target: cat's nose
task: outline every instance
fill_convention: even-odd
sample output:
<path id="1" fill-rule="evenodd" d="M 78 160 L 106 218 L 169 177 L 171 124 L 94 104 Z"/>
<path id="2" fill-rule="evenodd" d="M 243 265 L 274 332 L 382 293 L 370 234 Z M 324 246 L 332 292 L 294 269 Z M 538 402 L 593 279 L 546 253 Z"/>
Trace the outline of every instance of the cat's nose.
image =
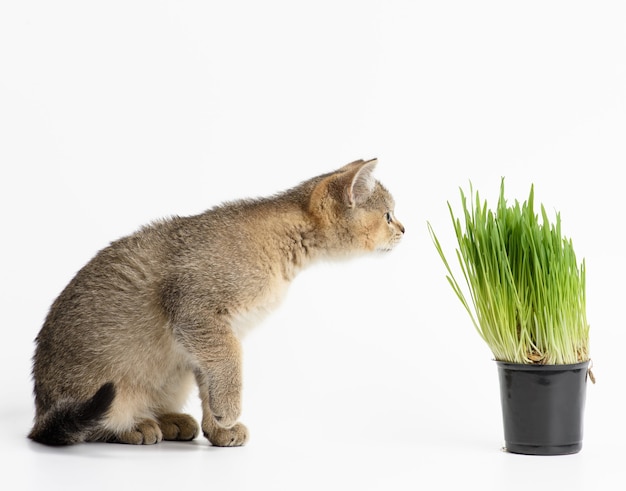
<path id="1" fill-rule="evenodd" d="M 401 224 L 403 223 L 397 222 L 397 225 L 402 234 L 406 233 L 405 232 L 405 227 Z"/>

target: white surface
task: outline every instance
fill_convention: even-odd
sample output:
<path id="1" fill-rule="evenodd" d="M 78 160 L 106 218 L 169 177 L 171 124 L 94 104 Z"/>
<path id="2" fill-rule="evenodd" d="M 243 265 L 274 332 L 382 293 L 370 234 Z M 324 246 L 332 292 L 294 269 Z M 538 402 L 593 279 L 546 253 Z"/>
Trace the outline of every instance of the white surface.
<path id="1" fill-rule="evenodd" d="M 505 489 L 623 490 L 624 293 L 624 200 L 622 170 L 626 155 L 626 14 L 623 2 L 416 2 L 334 1 L 307 2 L 65 2 L 4 1 L 0 6 L 0 139 L 2 234 L 0 243 L 2 330 L 0 429 L 1 476 L 16 489 L 263 489 Z M 269 194 L 358 158 L 379 157 L 378 176 L 397 198 L 396 214 L 407 228 L 405 241 L 390 255 L 312 268 L 297 278 L 283 307 L 245 340 L 244 421 L 252 431 L 249 445 L 239 449 L 212 449 L 204 439 L 146 447 L 90 444 L 53 450 L 26 441 L 33 413 L 30 373 L 33 340 L 52 301 L 73 275 L 99 248 L 145 223 L 167 215 L 196 213 L 228 199 Z M 502 436 L 496 366 L 449 287 L 425 227 L 429 219 L 451 252 L 453 245 L 446 200 L 458 206 L 458 189 L 472 181 L 486 199 L 495 200 L 501 175 L 505 177 L 508 197 L 524 200 L 533 181 L 537 200 L 562 214 L 563 228 L 588 266 L 588 311 L 597 384 L 588 388 L 583 451 L 568 457 L 527 457 L 501 453 Z M 199 416 L 199 403 L 192 397 L 188 410 Z"/>

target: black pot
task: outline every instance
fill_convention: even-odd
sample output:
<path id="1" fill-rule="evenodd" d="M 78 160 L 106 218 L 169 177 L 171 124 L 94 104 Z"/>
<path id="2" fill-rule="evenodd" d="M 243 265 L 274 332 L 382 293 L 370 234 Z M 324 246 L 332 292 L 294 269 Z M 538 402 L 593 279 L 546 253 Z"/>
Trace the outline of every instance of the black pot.
<path id="1" fill-rule="evenodd" d="M 583 422 L 588 368 L 589 362 L 567 365 L 531 365 L 511 363 L 497 361 L 499 377 L 505 444 L 505 450 L 514 453 L 532 455 L 560 455 L 578 453 L 582 447 Z"/>

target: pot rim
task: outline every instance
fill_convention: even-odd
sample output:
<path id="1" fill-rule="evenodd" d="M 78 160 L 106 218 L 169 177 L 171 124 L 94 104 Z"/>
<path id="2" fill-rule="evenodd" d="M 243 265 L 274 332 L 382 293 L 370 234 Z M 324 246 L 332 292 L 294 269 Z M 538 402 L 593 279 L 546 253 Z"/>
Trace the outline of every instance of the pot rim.
<path id="1" fill-rule="evenodd" d="M 527 364 L 494 360 L 498 366 L 498 367 L 520 371 L 556 371 L 573 370 L 587 368 L 591 360 L 589 360 L 573 364 L 548 364 L 544 365 L 538 364 Z"/>

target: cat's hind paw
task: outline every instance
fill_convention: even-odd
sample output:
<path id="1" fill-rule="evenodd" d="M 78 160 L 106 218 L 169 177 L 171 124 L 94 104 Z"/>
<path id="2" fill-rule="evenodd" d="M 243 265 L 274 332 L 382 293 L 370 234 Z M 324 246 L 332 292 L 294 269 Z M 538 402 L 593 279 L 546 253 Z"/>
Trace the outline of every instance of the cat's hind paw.
<path id="1" fill-rule="evenodd" d="M 195 419 L 191 415 L 176 413 L 171 413 L 158 416 L 158 421 L 164 440 L 189 441 L 194 439 L 199 434 L 199 426 Z"/>
<path id="2" fill-rule="evenodd" d="M 130 444 L 141 445 L 156 444 L 163 440 L 163 435 L 158 423 L 154 420 L 150 419 L 144 419 L 137 423 L 134 429 L 132 430 L 116 434 L 114 439 L 116 442 Z"/>

